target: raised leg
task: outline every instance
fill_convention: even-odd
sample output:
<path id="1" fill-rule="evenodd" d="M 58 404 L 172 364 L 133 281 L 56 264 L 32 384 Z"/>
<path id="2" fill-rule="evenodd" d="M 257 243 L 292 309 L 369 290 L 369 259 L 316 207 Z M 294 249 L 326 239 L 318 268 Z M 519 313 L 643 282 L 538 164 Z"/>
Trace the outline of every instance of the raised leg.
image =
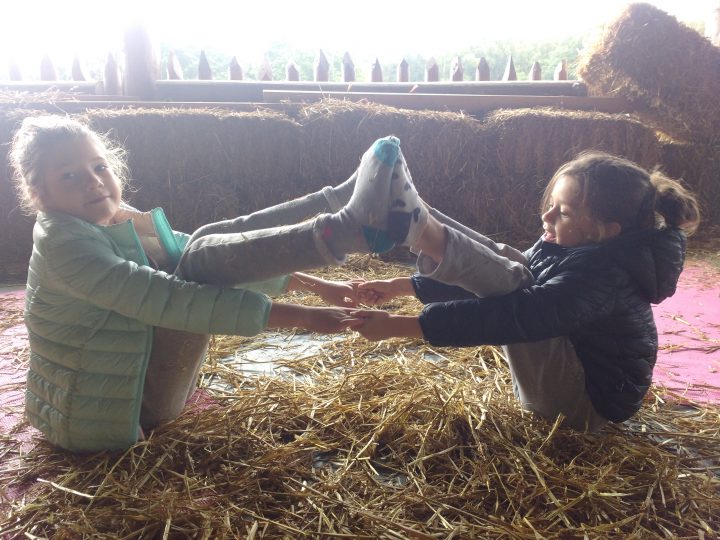
<path id="1" fill-rule="evenodd" d="M 254 230 L 267 229 L 282 226 L 296 224 L 320 214 L 337 212 L 346 204 L 352 195 L 357 175 L 357 170 L 346 181 L 335 187 L 327 186 L 316 192 L 270 207 L 258 211 L 251 214 L 204 225 L 194 232 L 189 243 L 201 237 L 213 234 L 220 234 L 239 233 Z"/>

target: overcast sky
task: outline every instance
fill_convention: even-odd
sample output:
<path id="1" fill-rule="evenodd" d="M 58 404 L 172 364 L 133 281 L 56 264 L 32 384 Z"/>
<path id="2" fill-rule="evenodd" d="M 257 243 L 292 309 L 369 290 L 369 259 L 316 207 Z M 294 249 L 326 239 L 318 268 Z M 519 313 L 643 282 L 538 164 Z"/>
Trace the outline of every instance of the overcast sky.
<path id="1" fill-rule="evenodd" d="M 28 78 L 38 71 L 40 59 L 47 53 L 57 65 L 70 65 L 73 55 L 103 57 L 109 52 L 117 53 L 121 50 L 123 28 L 132 22 L 142 21 L 150 30 L 154 39 L 172 45 L 211 49 L 237 56 L 241 63 L 256 62 L 272 43 L 283 41 L 300 48 L 350 51 L 354 59 L 374 57 L 391 60 L 407 54 L 439 55 L 494 38 L 517 40 L 583 35 L 613 20 L 629 2 L 622 0 L 492 0 L 445 0 L 435 3 L 412 0 L 372 0 L 349 2 L 341 0 L 276 0 L 272 2 L 131 0 L 109 2 L 105 0 L 20 1 L 3 2 L 0 32 L 0 78 L 5 78 L 10 60 L 18 62 Z M 684 21 L 705 21 L 715 7 L 720 7 L 719 0 L 652 0 L 651 3 Z"/>

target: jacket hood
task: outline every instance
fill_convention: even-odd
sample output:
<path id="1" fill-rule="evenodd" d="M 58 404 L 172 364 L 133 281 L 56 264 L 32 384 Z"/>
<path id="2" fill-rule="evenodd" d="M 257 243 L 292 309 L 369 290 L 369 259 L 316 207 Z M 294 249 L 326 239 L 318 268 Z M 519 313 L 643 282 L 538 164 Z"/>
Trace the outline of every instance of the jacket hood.
<path id="1" fill-rule="evenodd" d="M 637 284 L 639 288 L 649 301 L 656 304 L 671 296 L 675 293 L 678 280 L 683 268 L 686 244 L 686 235 L 680 230 L 674 228 L 670 229 L 656 229 L 627 233 L 605 244 L 610 259 L 624 269 Z"/>

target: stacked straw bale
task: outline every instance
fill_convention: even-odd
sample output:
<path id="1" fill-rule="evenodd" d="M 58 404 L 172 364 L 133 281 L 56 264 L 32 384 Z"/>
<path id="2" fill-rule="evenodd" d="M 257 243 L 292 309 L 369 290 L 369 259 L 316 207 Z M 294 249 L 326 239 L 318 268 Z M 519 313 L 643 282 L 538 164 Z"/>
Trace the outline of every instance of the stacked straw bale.
<path id="1" fill-rule="evenodd" d="M 482 206 L 500 223 L 512 223 L 512 229 L 493 231 L 512 237 L 518 232 L 537 231 L 539 224 L 539 200 L 544 188 L 558 167 L 584 150 L 598 150 L 624 156 L 646 167 L 657 165 L 659 157 L 657 140 L 653 131 L 640 123 L 623 115 L 546 109 L 515 109 L 491 112 L 484 121 L 485 129 L 490 136 L 488 141 L 491 158 L 483 175 L 485 183 L 492 186 L 490 198 L 483 192 L 478 193 L 474 205 Z"/>
<path id="2" fill-rule="evenodd" d="M 641 109 L 650 109 L 643 119 L 676 138 L 713 144 L 720 141 L 720 100 L 720 49 L 694 30 L 680 23 L 677 19 L 649 4 L 631 4 L 607 29 L 600 41 L 590 49 L 578 69 L 578 73 L 587 84 L 591 94 L 622 96 L 628 99 Z"/>
<path id="3" fill-rule="evenodd" d="M 31 230 L 34 219 L 26 215 L 18 206 L 15 189 L 12 180 L 13 174 L 8 162 L 9 142 L 19 122 L 26 116 L 40 113 L 40 111 L 29 109 L 10 109 L 0 110 L 0 280 L 23 274 L 29 258 L 32 240 Z"/>
<path id="4" fill-rule="evenodd" d="M 664 142 L 660 147 L 662 170 L 672 177 L 684 180 L 693 190 L 698 195 L 701 208 L 702 225 L 707 232 L 702 235 L 706 236 L 712 235 L 713 225 L 717 225 L 720 221 L 720 147 L 716 145 L 695 144 L 676 142 Z"/>
<path id="5" fill-rule="evenodd" d="M 304 194 L 303 189 L 296 189 L 297 169 L 302 153 L 302 141 L 298 125 L 285 115 L 263 110 L 252 113 L 236 112 L 220 110 L 155 109 L 117 110 L 96 109 L 87 113 L 87 120 L 94 129 L 111 134 L 127 148 L 132 178 L 132 191 L 127 194 L 130 202 L 143 209 L 161 206 L 166 210 L 175 228 L 190 232 L 204 223 L 235 217 Z"/>
<path id="6" fill-rule="evenodd" d="M 541 190 L 556 168 L 578 151 L 590 148 L 612 151 L 651 167 L 658 161 L 658 144 L 652 130 L 622 115 L 550 110 L 499 110 L 480 120 L 459 113 L 401 110 L 379 105 L 328 100 L 285 113 L 261 110 L 253 113 L 231 112 L 218 109 L 93 109 L 81 116 L 95 129 L 109 133 L 127 148 L 132 179 L 127 201 L 141 209 L 163 206 L 176 229 L 190 232 L 206 222 L 241 215 L 342 181 L 353 173 L 364 150 L 378 137 L 393 134 L 399 137 L 414 179 L 423 198 L 447 214 L 490 235 L 499 235 L 506 241 L 532 242 L 539 233 L 538 201 Z M 0 212 L 6 224 L 0 231 L 1 274 L 14 266 L 25 266 L 30 253 L 32 218 L 19 213 L 6 166 L 0 170 Z M 0 111 L 0 152 L 6 152 L 11 133 L 21 118 L 36 111 L 13 109 Z"/>

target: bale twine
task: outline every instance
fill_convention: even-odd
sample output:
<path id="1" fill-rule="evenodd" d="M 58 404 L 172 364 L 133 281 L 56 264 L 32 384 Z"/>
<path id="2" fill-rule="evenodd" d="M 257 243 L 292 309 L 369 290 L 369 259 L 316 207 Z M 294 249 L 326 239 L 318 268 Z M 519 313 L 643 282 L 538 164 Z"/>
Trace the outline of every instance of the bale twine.
<path id="1" fill-rule="evenodd" d="M 623 96 L 640 108 L 646 108 L 650 114 L 644 114 L 645 120 L 671 135 L 684 140 L 704 141 L 711 143 L 719 138 L 717 127 L 720 123 L 720 49 L 694 30 L 682 24 L 675 18 L 649 4 L 632 4 L 608 28 L 598 43 L 590 48 L 578 68 L 578 73 L 588 85 L 590 94 Z"/>

